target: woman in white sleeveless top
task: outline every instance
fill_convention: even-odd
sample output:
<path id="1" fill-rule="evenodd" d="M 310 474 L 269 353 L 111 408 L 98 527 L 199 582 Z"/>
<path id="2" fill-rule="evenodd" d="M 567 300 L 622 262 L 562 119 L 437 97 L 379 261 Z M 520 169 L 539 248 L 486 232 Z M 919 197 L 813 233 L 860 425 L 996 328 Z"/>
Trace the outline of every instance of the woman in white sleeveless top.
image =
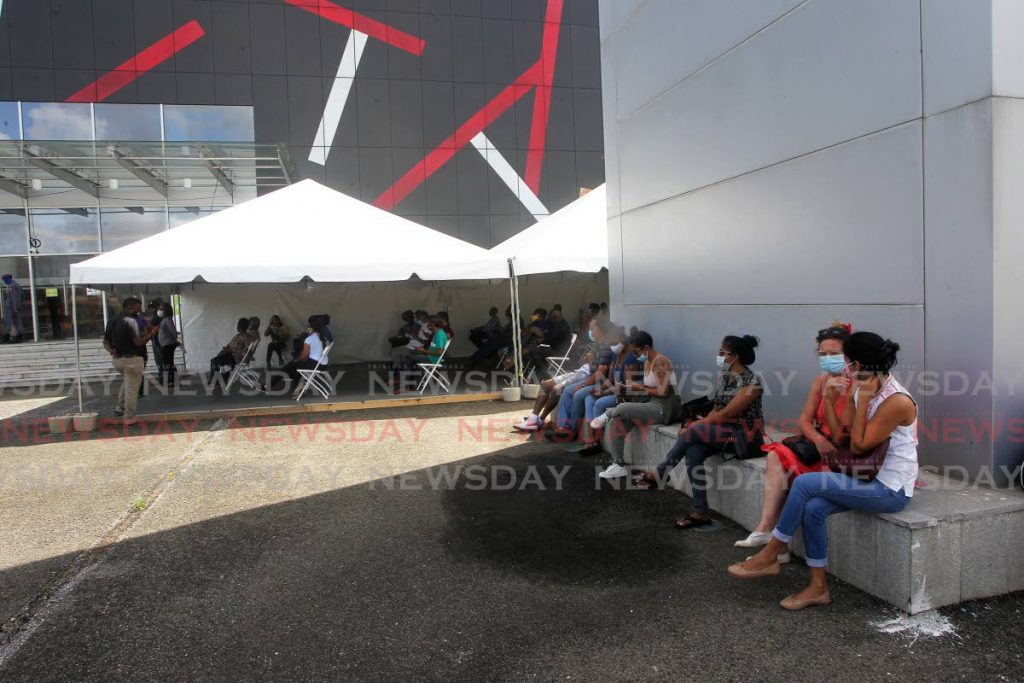
<path id="1" fill-rule="evenodd" d="M 804 474 L 796 478 L 770 542 L 757 554 L 745 561 L 729 567 L 729 573 L 738 578 L 753 578 L 778 575 L 780 568 L 777 558 L 787 547 L 798 527 L 802 525 L 810 577 L 809 585 L 801 591 L 784 599 L 780 606 L 794 611 L 813 605 L 826 605 L 831 602 L 825 570 L 828 539 L 826 521 L 830 515 L 851 510 L 885 513 L 898 512 L 907 506 L 913 494 L 918 470 L 917 445 L 917 405 L 907 390 L 890 375 L 900 345 L 869 332 L 859 332 L 851 335 L 843 344 L 844 354 L 849 362 L 849 369 L 858 383 L 852 401 L 846 401 L 843 422 L 851 425 L 849 446 L 855 454 L 868 454 L 888 438 L 889 445 L 882 467 L 873 481 L 863 481 L 838 472 L 819 472 Z"/>

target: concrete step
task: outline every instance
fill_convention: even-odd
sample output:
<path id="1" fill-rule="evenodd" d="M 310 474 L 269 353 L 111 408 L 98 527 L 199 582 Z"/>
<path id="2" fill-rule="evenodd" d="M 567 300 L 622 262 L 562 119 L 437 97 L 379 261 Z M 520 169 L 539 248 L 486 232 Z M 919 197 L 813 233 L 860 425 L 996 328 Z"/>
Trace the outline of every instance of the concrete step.
<path id="1" fill-rule="evenodd" d="M 831 516 L 828 521 L 830 539 L 828 563 L 830 573 L 911 614 L 961 602 L 1024 590 L 1024 496 L 1024 491 L 984 489 L 922 473 L 910 506 L 897 514 L 870 514 L 855 511 Z M 716 455 L 707 461 L 709 485 L 708 498 L 712 509 L 752 531 L 760 520 L 765 458 L 724 461 Z M 662 462 L 678 438 L 679 424 L 649 429 L 643 437 L 635 429 L 626 443 L 625 458 L 634 466 L 651 467 Z M 688 495 L 692 493 L 683 463 L 671 472 L 671 484 Z M 791 546 L 795 554 L 805 556 L 800 532 Z M 612 429 L 605 429 L 603 447 L 609 452 Z M 789 435 L 768 432 L 777 441 Z"/>

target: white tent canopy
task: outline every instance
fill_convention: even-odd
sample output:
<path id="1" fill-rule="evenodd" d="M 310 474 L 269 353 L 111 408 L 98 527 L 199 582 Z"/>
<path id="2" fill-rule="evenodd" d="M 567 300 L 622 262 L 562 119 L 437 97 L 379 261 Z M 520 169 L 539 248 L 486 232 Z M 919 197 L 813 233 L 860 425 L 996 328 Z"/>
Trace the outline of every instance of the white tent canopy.
<path id="1" fill-rule="evenodd" d="M 308 180 L 304 181 L 71 266 L 71 282 L 77 284 L 189 283 L 200 280 L 212 283 L 295 283 L 307 278 L 317 282 L 376 282 L 403 281 L 415 276 L 427 280 L 483 279 L 508 277 L 507 263 L 484 250 Z"/>
<path id="2" fill-rule="evenodd" d="M 601 186 L 548 217 L 490 249 L 490 254 L 504 259 L 513 258 L 517 275 L 524 275 L 570 271 L 595 273 L 608 267 L 608 251 L 606 185 Z"/>

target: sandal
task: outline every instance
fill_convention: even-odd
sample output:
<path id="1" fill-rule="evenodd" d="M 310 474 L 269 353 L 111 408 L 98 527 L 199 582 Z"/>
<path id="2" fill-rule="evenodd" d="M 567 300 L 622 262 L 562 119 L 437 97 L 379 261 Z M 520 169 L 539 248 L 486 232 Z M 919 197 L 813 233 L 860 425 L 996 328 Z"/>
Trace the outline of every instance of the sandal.
<path id="1" fill-rule="evenodd" d="M 635 487 L 641 490 L 655 490 L 659 488 L 658 483 L 649 477 L 647 473 L 643 473 L 634 477 L 632 482 Z"/>
<path id="2" fill-rule="evenodd" d="M 694 516 L 694 512 L 690 514 L 675 522 L 675 527 L 680 530 L 686 530 L 692 528 L 707 526 L 713 523 L 710 518 L 705 519 Z"/>

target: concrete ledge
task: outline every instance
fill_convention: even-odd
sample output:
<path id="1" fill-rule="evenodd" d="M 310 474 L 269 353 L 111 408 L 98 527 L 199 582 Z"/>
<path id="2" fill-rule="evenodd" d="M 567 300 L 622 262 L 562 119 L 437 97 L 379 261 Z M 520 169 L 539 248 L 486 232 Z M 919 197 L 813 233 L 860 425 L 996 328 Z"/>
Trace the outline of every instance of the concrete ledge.
<path id="1" fill-rule="evenodd" d="M 1024 493 L 1014 490 L 979 489 L 942 481 L 938 476 L 922 473 L 912 502 L 903 512 L 892 514 L 845 513 L 829 518 L 829 571 L 837 577 L 911 614 L 968 600 L 1024 590 Z M 710 488 L 708 496 L 712 509 L 751 531 L 760 519 L 765 462 L 764 458 L 725 461 L 717 457 L 708 460 Z M 678 436 L 679 425 L 657 427 L 644 435 L 633 429 L 625 450 L 626 459 L 632 466 L 652 466 L 662 461 Z M 691 490 L 683 464 L 671 471 L 671 485 L 690 496 Z M 793 551 L 803 558 L 805 550 L 799 533 L 793 542 Z M 774 433 L 769 436 L 780 439 L 786 434 Z"/>

